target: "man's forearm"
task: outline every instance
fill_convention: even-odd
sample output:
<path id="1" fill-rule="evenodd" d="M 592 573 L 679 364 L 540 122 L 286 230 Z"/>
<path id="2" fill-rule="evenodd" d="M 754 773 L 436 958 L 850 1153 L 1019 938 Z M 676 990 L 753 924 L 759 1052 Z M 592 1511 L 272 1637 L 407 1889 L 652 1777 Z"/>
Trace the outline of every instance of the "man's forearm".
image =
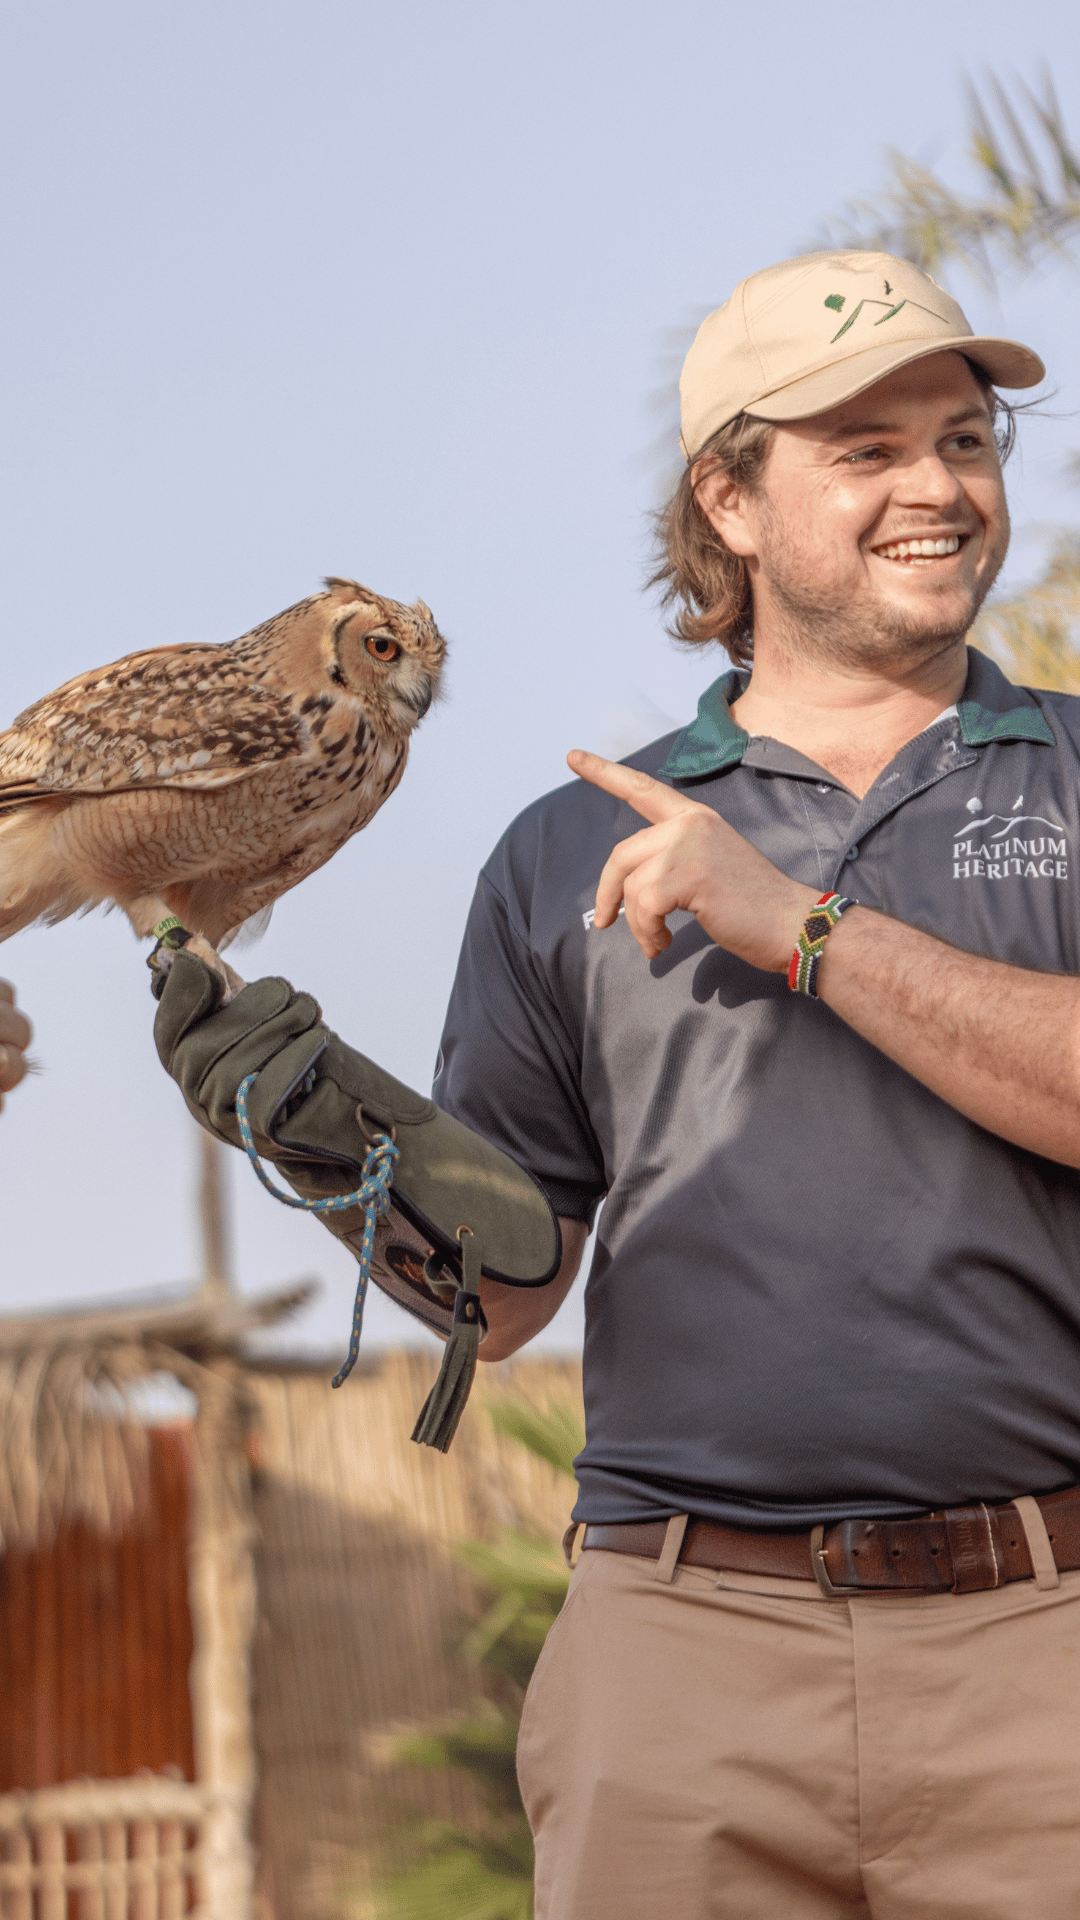
<path id="1" fill-rule="evenodd" d="M 1080 979 L 1030 971 L 965 953 L 885 915 L 861 908 L 847 913 L 828 937 L 818 979 L 818 996 L 858 1033 L 968 1118 L 1015 1144 L 1065 1164 L 1080 1167 Z"/>
<path id="2" fill-rule="evenodd" d="M 971 955 L 868 908 L 847 912 L 828 936 L 817 981 L 818 995 L 857 1032 L 968 1118 L 1013 1143 L 1071 1166 L 1080 1167 L 1080 981 L 1068 975 L 1039 973 Z M 766 972 L 786 973 L 799 931 L 817 898 L 814 888 L 791 880 L 711 809 L 637 771 L 575 751 L 568 758 L 573 769 L 654 823 L 616 845 L 599 878 L 594 928 L 613 925 L 621 901 L 630 930 L 648 960 L 665 951 L 672 939 L 665 917 L 677 908 L 692 913 L 716 944 Z"/>
<path id="3" fill-rule="evenodd" d="M 479 1358 L 484 1361 L 500 1361 L 515 1352 L 551 1321 L 568 1292 L 578 1270 L 589 1232 L 587 1223 L 559 1216 L 562 1239 L 562 1261 L 556 1277 L 544 1286 L 527 1288 L 507 1285 L 482 1278 L 480 1285 L 481 1304 L 488 1324 L 488 1332 L 479 1349 Z"/>

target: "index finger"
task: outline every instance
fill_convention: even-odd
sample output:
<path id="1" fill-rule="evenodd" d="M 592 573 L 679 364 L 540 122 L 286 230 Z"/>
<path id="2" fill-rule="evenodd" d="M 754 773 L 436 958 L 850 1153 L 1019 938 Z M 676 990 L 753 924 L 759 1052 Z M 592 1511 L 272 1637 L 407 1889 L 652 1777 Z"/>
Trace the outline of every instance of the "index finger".
<path id="1" fill-rule="evenodd" d="M 567 763 L 578 776 L 631 805 L 636 811 L 653 824 L 659 824 L 693 807 L 697 804 L 642 771 L 629 768 L 584 750 L 574 749 L 567 754 Z"/>
<path id="2" fill-rule="evenodd" d="M 15 1001 L 15 989 L 12 983 L 4 979 L 0 979 L 0 1002 L 13 1006 Z"/>

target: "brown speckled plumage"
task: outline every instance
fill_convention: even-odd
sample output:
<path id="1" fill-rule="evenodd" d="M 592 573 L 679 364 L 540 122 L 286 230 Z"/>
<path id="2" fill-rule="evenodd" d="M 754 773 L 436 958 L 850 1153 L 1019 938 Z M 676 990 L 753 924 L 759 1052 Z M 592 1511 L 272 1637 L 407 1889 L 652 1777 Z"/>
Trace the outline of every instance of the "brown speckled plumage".
<path id="1" fill-rule="evenodd" d="M 402 777 L 411 734 L 437 692 L 446 648 L 427 607 L 399 605 L 344 579 L 330 578 L 325 592 L 297 604 L 230 644 L 170 646 L 131 655 L 72 681 L 25 710 L 0 738 L 0 940 L 36 920 L 54 921 L 107 900 L 122 906 L 141 936 L 168 910 L 215 946 L 327 860 L 375 814 Z"/>

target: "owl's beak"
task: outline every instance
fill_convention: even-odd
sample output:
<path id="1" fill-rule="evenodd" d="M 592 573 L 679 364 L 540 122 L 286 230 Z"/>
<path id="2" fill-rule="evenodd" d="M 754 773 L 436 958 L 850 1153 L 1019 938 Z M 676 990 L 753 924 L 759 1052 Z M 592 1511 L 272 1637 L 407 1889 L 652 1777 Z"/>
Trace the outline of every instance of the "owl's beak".
<path id="1" fill-rule="evenodd" d="M 407 703 L 416 713 L 418 721 L 423 719 L 432 704 L 433 694 L 433 689 L 430 682 L 425 682 L 423 690 L 407 696 Z"/>

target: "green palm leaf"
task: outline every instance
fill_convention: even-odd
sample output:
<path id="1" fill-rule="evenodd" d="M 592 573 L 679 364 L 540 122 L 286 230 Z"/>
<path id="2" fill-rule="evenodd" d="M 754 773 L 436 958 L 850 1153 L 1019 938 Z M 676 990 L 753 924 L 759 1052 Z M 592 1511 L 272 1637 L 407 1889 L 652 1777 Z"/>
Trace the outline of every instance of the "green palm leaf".
<path id="1" fill-rule="evenodd" d="M 386 1883 L 381 1890 L 379 1910 L 386 1920 L 532 1920 L 533 1910 L 531 1861 L 522 1866 L 512 1860 L 505 1865 L 464 1836 L 458 1836 L 421 1866 Z"/>
<path id="2" fill-rule="evenodd" d="M 550 1404 L 542 1411 L 515 1394 L 490 1405 L 489 1416 L 496 1431 L 517 1440 L 535 1456 L 543 1459 L 569 1478 L 574 1478 L 573 1460 L 585 1445 L 585 1434 L 575 1410 L 568 1405 Z"/>

